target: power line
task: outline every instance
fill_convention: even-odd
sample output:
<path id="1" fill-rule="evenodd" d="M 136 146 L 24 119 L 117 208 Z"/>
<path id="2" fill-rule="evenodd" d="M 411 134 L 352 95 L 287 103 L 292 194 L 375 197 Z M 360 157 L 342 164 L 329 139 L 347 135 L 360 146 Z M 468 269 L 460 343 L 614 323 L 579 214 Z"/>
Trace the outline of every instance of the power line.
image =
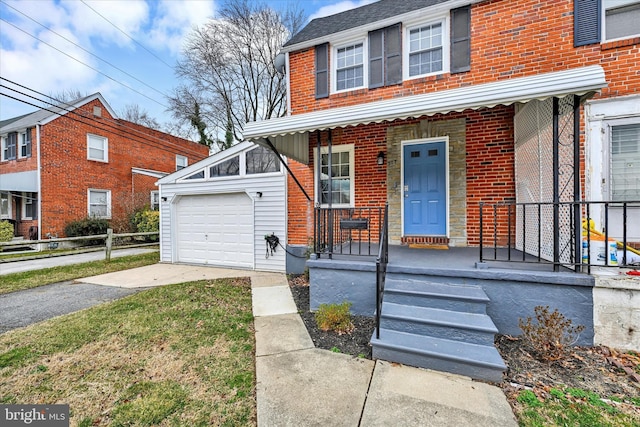
<path id="1" fill-rule="evenodd" d="M 46 42 L 37 37 L 22 29 L 10 22 L 0 17 L 0 20 L 10 25 L 33 38 L 50 47 L 70 58 L 79 63 L 89 68 L 106 77 L 114 82 L 119 84 L 130 90 L 131 90 L 148 99 L 169 110 L 169 107 L 137 90 L 117 80 L 97 69 L 79 60 Z"/>
<path id="2" fill-rule="evenodd" d="M 123 30 L 121 29 L 104 16 L 97 11 L 89 5 L 83 0 L 81 2 L 99 16 L 131 40 L 146 51 L 157 59 L 169 68 L 173 69 L 173 67 L 152 52 L 144 46 Z"/>
<path id="3" fill-rule="evenodd" d="M 101 61 L 112 67 L 135 80 L 154 91 L 163 96 L 168 98 L 168 95 L 162 92 L 151 86 L 122 69 L 114 65 L 108 61 L 102 58 L 81 46 L 50 28 L 39 22 L 30 16 L 19 10 L 7 3 L 2 1 L 5 5 L 35 23 L 77 47 Z"/>
<path id="4" fill-rule="evenodd" d="M 89 118 L 73 110 L 68 110 L 63 107 L 55 105 L 47 101 L 9 87 L 1 84 L 0 87 L 8 89 L 19 94 L 60 109 L 60 111 L 55 111 L 49 108 L 39 107 L 37 104 L 0 92 L 1 95 L 48 112 L 62 116 L 66 113 L 70 113 L 79 117 L 80 119 L 67 115 L 68 118 L 74 121 L 92 126 L 97 129 L 115 134 L 115 135 L 132 140 L 151 147 L 175 154 L 175 151 L 170 150 L 169 148 L 197 156 L 199 157 L 201 154 L 191 149 L 182 147 L 176 143 L 146 134 L 140 130 L 127 126 L 116 120 L 109 120 L 116 125 L 111 125 L 105 122 L 103 127 L 94 122 Z M 143 136 L 124 133 L 127 129 Z M 162 143 L 161 144 L 148 138 L 154 139 Z"/>

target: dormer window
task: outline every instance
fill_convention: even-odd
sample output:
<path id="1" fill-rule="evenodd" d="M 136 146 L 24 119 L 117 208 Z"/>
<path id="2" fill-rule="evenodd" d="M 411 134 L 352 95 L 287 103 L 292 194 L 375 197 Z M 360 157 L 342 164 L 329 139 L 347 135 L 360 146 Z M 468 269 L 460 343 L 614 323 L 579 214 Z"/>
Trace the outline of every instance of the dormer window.
<path id="1" fill-rule="evenodd" d="M 351 89 L 364 86 L 364 52 L 363 43 L 357 43 L 341 47 L 336 49 L 336 91 Z"/>

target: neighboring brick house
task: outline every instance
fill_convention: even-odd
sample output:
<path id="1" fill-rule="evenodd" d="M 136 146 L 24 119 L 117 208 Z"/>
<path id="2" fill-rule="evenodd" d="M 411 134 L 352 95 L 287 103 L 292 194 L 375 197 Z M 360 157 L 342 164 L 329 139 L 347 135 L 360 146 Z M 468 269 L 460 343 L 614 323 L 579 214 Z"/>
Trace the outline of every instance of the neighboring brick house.
<path id="1" fill-rule="evenodd" d="M 48 233 L 63 237 L 65 225 L 71 221 L 88 217 L 107 218 L 114 228 L 122 227 L 132 210 L 146 205 L 156 208 L 159 203 L 155 182 L 167 174 L 207 157 L 208 147 L 118 118 L 101 94 L 96 93 L 61 107 L 51 107 L 0 122 L 1 151 L 0 168 L 0 196 L 1 218 L 15 223 L 15 235 L 27 238 L 44 238 Z"/>
<path id="2" fill-rule="evenodd" d="M 311 221 L 313 205 L 340 207 L 382 206 L 388 201 L 391 242 L 445 243 L 454 246 L 479 245 L 479 203 L 552 201 L 552 126 L 554 118 L 572 121 L 574 104 L 579 110 L 580 137 L 573 138 L 573 127 L 565 125 L 556 136 L 561 145 L 580 146 L 580 161 L 572 161 L 572 148 L 559 154 L 560 163 L 570 162 L 570 172 L 580 173 L 579 188 L 562 173 L 557 188 L 569 187 L 569 194 L 559 194 L 558 200 L 640 200 L 640 25 L 640 1 L 621 1 L 449 0 L 385 0 L 312 21 L 284 45 L 290 109 L 287 117 L 247 124 L 244 137 L 254 140 L 269 139 L 284 154 L 307 165 L 296 173 L 315 200 L 307 202 L 291 184 L 289 194 L 289 244 L 306 245 L 313 234 Z M 325 154 L 331 144 L 334 161 L 331 193 L 327 191 L 328 177 L 320 174 L 316 150 L 319 137 Z M 498 240 L 503 244 L 508 238 L 506 217 L 497 224 Z M 435 187 L 413 194 L 412 181 Z M 322 169 L 327 171 L 329 158 L 322 154 Z M 553 116 L 553 98 L 560 100 L 557 113 Z M 308 158 L 295 155 L 293 149 L 308 152 Z M 608 169 L 633 157 L 623 168 Z M 639 225 L 632 236 L 640 238 Z"/>

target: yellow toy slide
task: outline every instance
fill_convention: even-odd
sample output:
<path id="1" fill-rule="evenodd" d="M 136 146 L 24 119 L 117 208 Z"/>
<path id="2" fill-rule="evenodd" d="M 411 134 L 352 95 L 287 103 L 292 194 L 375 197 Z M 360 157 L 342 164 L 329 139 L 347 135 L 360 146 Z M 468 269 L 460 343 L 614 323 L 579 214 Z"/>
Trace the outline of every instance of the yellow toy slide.
<path id="1" fill-rule="evenodd" d="M 587 227 L 591 230 L 589 231 L 590 235 L 595 236 L 594 238 L 600 240 L 604 240 L 605 235 L 601 232 L 596 229 L 595 225 L 593 220 L 588 220 L 589 225 L 587 226 L 587 219 L 582 219 L 583 235 L 584 238 L 587 234 Z M 640 256 L 640 251 L 632 247 L 628 246 L 624 247 L 623 243 L 619 241 L 615 241 L 618 249 L 626 250 Z"/>

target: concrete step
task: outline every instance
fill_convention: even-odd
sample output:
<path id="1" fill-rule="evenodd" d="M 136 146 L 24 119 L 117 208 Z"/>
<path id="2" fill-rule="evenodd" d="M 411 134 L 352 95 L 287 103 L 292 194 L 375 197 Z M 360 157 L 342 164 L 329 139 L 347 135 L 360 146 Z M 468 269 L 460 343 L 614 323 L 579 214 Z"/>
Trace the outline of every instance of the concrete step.
<path id="1" fill-rule="evenodd" d="M 479 286 L 472 286 L 452 285 L 430 280 L 428 276 L 413 276 L 416 278 L 408 278 L 409 275 L 401 275 L 394 273 L 389 273 L 386 278 L 384 294 L 384 301 L 401 304 L 428 307 L 461 312 L 486 314 L 486 304 L 490 302 L 485 292 Z"/>
<path id="2" fill-rule="evenodd" d="M 380 339 L 376 338 L 375 330 L 371 340 L 373 351 L 373 358 L 419 367 L 463 375 L 476 379 L 494 382 L 500 382 L 506 367 L 500 355 L 494 346 L 481 345 L 413 334 L 380 328 Z"/>
<path id="3" fill-rule="evenodd" d="M 494 342 L 494 336 L 498 331 L 490 317 L 485 314 L 460 312 L 426 307 L 403 305 L 384 301 L 382 307 L 381 328 L 420 335 L 492 346 Z"/>

